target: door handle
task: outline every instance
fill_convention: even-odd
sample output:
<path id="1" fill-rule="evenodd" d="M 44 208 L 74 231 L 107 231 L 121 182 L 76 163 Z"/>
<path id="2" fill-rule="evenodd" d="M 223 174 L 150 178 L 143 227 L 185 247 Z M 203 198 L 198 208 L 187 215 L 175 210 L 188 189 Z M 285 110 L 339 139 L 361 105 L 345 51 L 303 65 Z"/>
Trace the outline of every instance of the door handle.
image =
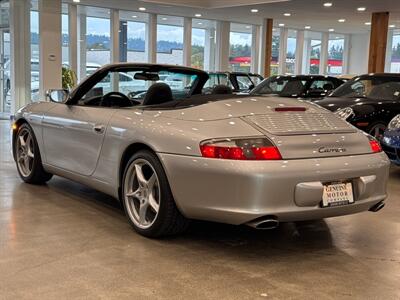
<path id="1" fill-rule="evenodd" d="M 93 129 L 95 132 L 100 134 L 104 132 L 105 128 L 105 126 L 100 124 L 99 125 L 95 125 L 93 128 Z"/>

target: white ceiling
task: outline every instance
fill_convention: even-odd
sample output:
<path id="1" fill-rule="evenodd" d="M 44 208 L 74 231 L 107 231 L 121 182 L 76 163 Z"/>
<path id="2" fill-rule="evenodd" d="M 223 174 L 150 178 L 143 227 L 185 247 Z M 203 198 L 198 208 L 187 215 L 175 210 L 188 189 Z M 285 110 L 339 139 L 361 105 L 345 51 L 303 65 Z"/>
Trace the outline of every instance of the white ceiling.
<path id="1" fill-rule="evenodd" d="M 79 4 L 105 7 L 133 11 L 138 11 L 139 7 L 145 7 L 147 12 L 173 16 L 191 16 L 200 13 L 203 19 L 216 20 L 224 20 L 247 24 L 262 24 L 263 18 L 273 18 L 275 26 L 283 22 L 287 28 L 304 29 L 304 26 L 309 25 L 313 31 L 327 31 L 332 28 L 338 33 L 366 33 L 371 29 L 363 23 L 370 21 L 372 12 L 390 11 L 390 24 L 395 24 L 396 28 L 400 28 L 400 0 L 289 0 L 285 1 L 263 0 L 153 0 L 115 0 L 111 1 L 105 0 L 81 0 Z M 323 6 L 323 2 L 332 2 L 333 6 L 329 8 Z M 356 7 L 366 7 L 366 12 L 358 12 Z M 346 19 L 345 23 L 339 23 L 337 19 Z M 258 13 L 252 13 L 250 9 L 258 9 Z M 284 13 L 291 13 L 290 17 L 283 16 Z"/>

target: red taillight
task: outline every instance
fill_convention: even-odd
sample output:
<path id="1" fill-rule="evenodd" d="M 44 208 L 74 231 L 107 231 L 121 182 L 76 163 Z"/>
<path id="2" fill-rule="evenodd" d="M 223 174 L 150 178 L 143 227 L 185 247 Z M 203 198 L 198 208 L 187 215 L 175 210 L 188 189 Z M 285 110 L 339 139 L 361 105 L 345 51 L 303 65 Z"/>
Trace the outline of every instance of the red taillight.
<path id="1" fill-rule="evenodd" d="M 200 149 L 203 157 L 210 158 L 224 159 L 241 160 L 281 160 L 282 158 L 278 148 L 273 145 L 269 140 L 265 139 L 247 139 L 243 140 L 229 140 L 215 141 L 207 143 L 200 145 Z"/>
<path id="2" fill-rule="evenodd" d="M 382 152 L 382 148 L 379 142 L 375 140 L 370 140 L 370 146 L 373 153 L 377 153 Z"/>

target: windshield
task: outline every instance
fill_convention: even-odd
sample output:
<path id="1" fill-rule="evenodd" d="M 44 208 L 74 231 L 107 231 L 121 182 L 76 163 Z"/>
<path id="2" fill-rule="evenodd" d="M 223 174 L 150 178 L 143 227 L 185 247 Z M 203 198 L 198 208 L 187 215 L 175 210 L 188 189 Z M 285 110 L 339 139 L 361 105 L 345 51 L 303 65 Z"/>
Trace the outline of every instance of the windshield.
<path id="1" fill-rule="evenodd" d="M 188 97 L 197 78 L 197 75 L 188 74 L 166 71 L 153 72 L 137 71 L 120 71 L 116 72 L 110 72 L 100 81 L 89 90 L 83 98 L 84 102 L 94 98 L 101 97 L 111 92 L 115 92 L 122 93 L 130 99 L 139 101 L 143 99 L 151 86 L 156 83 L 166 83 L 171 89 L 174 100 L 182 99 Z"/>
<path id="2" fill-rule="evenodd" d="M 299 78 L 293 77 L 281 77 L 272 77 L 263 81 L 254 89 L 253 94 L 260 95 L 271 95 L 275 94 L 284 97 L 297 97 L 303 94 L 306 89 L 306 85 L 307 81 Z"/>
<path id="3" fill-rule="evenodd" d="M 394 100 L 398 100 L 400 96 L 400 78 L 386 77 L 377 77 L 375 78 L 372 77 L 368 78 L 357 78 L 353 80 L 347 82 L 332 93 L 329 97 L 354 98 L 370 98 L 375 99 Z"/>

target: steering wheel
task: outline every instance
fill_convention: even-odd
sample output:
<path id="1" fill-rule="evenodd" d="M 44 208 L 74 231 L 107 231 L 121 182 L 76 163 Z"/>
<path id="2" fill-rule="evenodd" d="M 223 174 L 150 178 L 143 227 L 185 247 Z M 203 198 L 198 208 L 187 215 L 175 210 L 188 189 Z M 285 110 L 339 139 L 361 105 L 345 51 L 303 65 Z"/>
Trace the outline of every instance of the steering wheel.
<path id="1" fill-rule="evenodd" d="M 116 97 L 121 99 L 121 100 L 118 106 L 122 107 L 131 106 L 132 106 L 132 101 L 124 94 L 119 92 L 113 91 L 106 94 L 101 98 L 100 105 L 101 106 L 109 107 L 112 106 L 113 102 L 109 100 L 112 97 Z"/>

